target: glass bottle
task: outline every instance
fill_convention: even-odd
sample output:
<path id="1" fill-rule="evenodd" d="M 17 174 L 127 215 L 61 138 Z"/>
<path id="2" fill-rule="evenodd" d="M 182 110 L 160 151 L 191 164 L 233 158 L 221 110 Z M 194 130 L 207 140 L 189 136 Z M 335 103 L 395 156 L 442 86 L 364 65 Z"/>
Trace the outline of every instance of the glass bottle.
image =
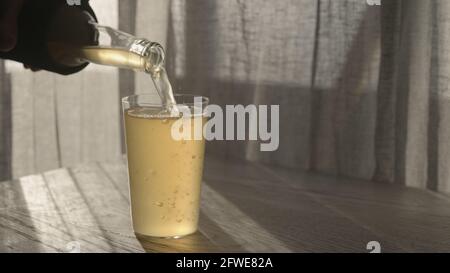
<path id="1" fill-rule="evenodd" d="M 33 68 L 46 70 L 65 75 L 75 73 L 81 70 L 90 63 L 94 63 L 142 71 L 149 73 L 157 70 L 164 62 L 165 57 L 163 48 L 158 44 L 114 29 L 110 27 L 97 24 L 95 13 L 91 8 L 88 0 L 81 0 L 79 5 L 69 5 L 63 0 L 48 0 L 44 1 L 25 1 L 18 22 L 18 38 L 16 47 L 8 52 L 0 52 L 0 58 L 14 60 L 25 64 Z"/>
<path id="2" fill-rule="evenodd" d="M 79 26 L 77 28 L 84 29 L 85 33 L 88 33 L 87 37 L 81 38 L 76 35 L 72 35 L 75 39 L 68 37 L 62 33 L 67 33 L 61 27 L 61 23 L 57 24 L 50 30 L 48 40 L 48 49 L 52 58 L 57 62 L 66 66 L 78 66 L 88 63 L 93 63 L 152 73 L 161 67 L 164 63 L 165 54 L 162 46 L 156 42 L 152 42 L 144 38 L 138 38 L 132 35 L 112 28 L 108 26 L 99 25 L 89 13 L 83 13 L 84 22 L 78 22 Z"/>

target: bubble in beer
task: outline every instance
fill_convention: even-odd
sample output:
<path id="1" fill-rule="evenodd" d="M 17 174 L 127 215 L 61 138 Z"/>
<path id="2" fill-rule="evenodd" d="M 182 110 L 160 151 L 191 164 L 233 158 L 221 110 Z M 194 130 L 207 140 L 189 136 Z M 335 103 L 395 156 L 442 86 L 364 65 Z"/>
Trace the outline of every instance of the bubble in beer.
<path id="1" fill-rule="evenodd" d="M 162 202 L 156 202 L 153 204 L 159 207 L 163 207 L 164 203 Z"/>
<path id="2" fill-rule="evenodd" d="M 193 154 L 192 159 L 196 159 L 196 157 L 198 156 L 194 155 Z"/>

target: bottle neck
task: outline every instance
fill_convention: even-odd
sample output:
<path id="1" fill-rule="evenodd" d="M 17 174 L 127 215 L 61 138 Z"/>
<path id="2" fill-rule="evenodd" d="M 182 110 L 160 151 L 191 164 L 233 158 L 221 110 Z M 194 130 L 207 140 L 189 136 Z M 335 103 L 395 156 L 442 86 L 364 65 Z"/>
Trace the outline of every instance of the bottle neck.
<path id="1" fill-rule="evenodd" d="M 129 48 L 117 47 L 95 46 L 83 46 L 73 49 L 73 55 L 78 63 L 86 62 L 109 66 L 146 72 L 148 73 L 152 73 L 157 70 L 164 64 L 164 50 L 159 44 L 143 39 L 136 39 L 130 46 Z"/>
<path id="2" fill-rule="evenodd" d="M 66 7 L 62 7 L 57 13 L 48 33 L 47 44 L 50 55 L 56 62 L 65 66 L 74 67 L 88 63 L 92 63 L 142 71 L 151 73 L 163 65 L 165 56 L 162 46 L 157 43 L 144 39 L 138 38 L 134 36 L 107 26 L 103 26 L 98 24 L 93 16 L 87 12 L 76 9 Z"/>
<path id="3" fill-rule="evenodd" d="M 85 45 L 81 45 L 56 42 L 48 42 L 49 50 L 57 61 L 62 64 L 68 66 L 78 66 L 87 63 L 93 63 L 97 64 L 141 71 L 149 73 L 153 73 L 163 66 L 165 59 L 165 53 L 163 48 L 160 44 L 144 39 L 137 38 L 130 36 L 123 40 L 114 39 L 117 35 L 112 36 L 110 43 L 103 43 L 99 40 L 88 43 Z M 113 32 L 122 33 L 111 28 L 107 27 L 109 33 Z M 97 30 L 100 28 L 105 29 L 105 27 L 95 25 Z"/>

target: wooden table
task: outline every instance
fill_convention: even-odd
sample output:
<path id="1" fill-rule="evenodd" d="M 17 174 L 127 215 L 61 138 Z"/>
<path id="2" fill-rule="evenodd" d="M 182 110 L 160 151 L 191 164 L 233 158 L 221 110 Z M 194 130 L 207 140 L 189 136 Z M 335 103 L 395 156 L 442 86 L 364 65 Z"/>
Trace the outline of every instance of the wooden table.
<path id="1" fill-rule="evenodd" d="M 226 162 L 210 157 L 206 161 L 199 232 L 181 239 L 173 240 L 136 238 L 131 228 L 126 167 L 126 161 L 88 164 L 76 167 L 60 169 L 0 183 L 0 252 L 65 252 L 71 250 L 86 252 L 320 252 L 368 252 L 366 246 L 369 241 L 379 241 L 383 252 L 433 251 L 450 252 L 450 200 L 445 196 L 430 192 L 396 186 L 344 179 L 267 167 L 263 165 L 230 160 Z"/>

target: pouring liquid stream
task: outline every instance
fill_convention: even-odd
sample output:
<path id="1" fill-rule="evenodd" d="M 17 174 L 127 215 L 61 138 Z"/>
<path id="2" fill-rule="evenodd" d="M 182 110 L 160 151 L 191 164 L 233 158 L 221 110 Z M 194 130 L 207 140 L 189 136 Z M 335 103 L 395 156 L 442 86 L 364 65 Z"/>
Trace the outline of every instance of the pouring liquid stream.
<path id="1" fill-rule="evenodd" d="M 150 73 L 152 80 L 163 103 L 164 107 L 164 111 L 168 112 L 171 117 L 177 117 L 181 115 L 174 97 L 173 90 L 167 75 L 166 69 L 162 66 L 156 69 Z"/>

